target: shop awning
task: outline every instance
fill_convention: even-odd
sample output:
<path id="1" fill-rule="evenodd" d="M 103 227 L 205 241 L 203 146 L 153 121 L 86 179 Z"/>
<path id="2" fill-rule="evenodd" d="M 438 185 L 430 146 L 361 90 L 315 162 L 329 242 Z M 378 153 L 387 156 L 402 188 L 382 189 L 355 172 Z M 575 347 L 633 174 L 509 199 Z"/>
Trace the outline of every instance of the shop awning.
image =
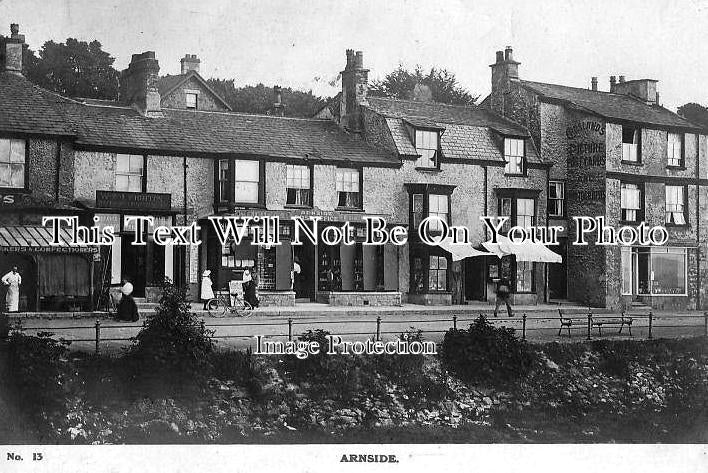
<path id="1" fill-rule="evenodd" d="M 490 256 L 490 253 L 477 250 L 470 243 L 453 243 L 453 239 L 449 237 L 438 244 L 438 246 L 451 254 L 453 261 L 459 261 L 469 257 L 486 256 Z"/>
<path id="2" fill-rule="evenodd" d="M 489 252 L 499 257 L 510 255 L 514 255 L 517 261 L 539 262 L 552 263 L 562 263 L 562 256 L 554 252 L 541 243 L 527 241 L 519 244 L 513 243 L 506 237 L 499 235 L 495 244 L 490 240 L 482 244 Z"/>
<path id="3" fill-rule="evenodd" d="M 41 252 L 68 253 L 91 253 L 98 252 L 98 248 L 84 244 L 70 245 L 71 237 L 70 233 L 64 228 L 60 229 L 61 244 L 57 245 L 51 245 L 52 237 L 50 228 L 39 226 L 0 226 L 0 252 L 33 252 L 37 253 Z"/>

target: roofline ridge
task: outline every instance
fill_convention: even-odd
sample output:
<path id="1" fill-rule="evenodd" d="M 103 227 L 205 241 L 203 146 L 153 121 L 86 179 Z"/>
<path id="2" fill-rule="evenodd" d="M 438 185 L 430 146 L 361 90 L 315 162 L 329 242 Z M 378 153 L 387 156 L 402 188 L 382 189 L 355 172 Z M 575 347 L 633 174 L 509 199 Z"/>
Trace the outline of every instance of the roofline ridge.
<path id="1" fill-rule="evenodd" d="M 250 116 L 262 118 L 266 118 L 290 120 L 308 121 L 315 122 L 325 122 L 329 123 L 332 121 L 322 119 L 302 117 L 288 117 L 273 115 L 260 114 L 244 112 L 211 110 L 199 110 L 176 108 L 163 107 L 162 110 L 173 111 L 188 113 L 200 113 L 215 114 L 231 116 Z"/>
<path id="2" fill-rule="evenodd" d="M 454 104 L 449 104 L 441 102 L 429 101 L 419 101 L 407 99 L 400 99 L 392 97 L 371 96 L 367 99 L 381 99 L 393 101 L 397 101 L 410 103 L 421 104 L 430 104 L 442 106 L 476 110 L 482 108 L 475 104 L 468 105 Z"/>

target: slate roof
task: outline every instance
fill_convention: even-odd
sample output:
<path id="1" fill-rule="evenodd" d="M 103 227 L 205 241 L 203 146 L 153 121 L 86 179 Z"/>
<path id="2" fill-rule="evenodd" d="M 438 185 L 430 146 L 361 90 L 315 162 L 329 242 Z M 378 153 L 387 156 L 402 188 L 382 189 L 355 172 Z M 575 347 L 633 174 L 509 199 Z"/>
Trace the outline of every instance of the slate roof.
<path id="1" fill-rule="evenodd" d="M 571 103 L 606 118 L 661 126 L 698 129 L 697 126 L 665 108 L 657 105 L 650 105 L 628 95 L 551 84 L 520 80 L 519 83 L 525 88 L 534 92 L 540 96 Z"/>
<path id="2" fill-rule="evenodd" d="M 56 108 L 56 102 L 65 100 L 59 96 L 43 89 L 33 84 L 21 76 L 6 72 L 0 72 L 0 130 L 7 132 L 15 132 L 39 134 L 71 136 L 73 133 L 64 116 Z"/>
<path id="3" fill-rule="evenodd" d="M 442 132 L 440 140 L 442 154 L 445 158 L 485 160 L 504 162 L 503 151 L 503 135 L 530 137 L 526 129 L 488 110 L 466 106 L 456 106 L 427 102 L 420 102 L 374 97 L 370 97 L 368 108 L 384 117 L 399 154 L 409 156 L 418 154 L 413 144 L 411 135 L 406 124 L 439 128 Z M 541 162 L 532 140 L 528 139 L 527 160 L 532 163 Z"/>
<path id="4" fill-rule="evenodd" d="M 311 119 L 300 119 L 235 113 L 169 109 L 162 109 L 164 118 L 145 118 L 132 108 L 124 107 L 102 107 L 66 102 L 63 107 L 69 119 L 74 125 L 79 145 L 151 150 L 178 155 L 187 154 L 247 154 L 288 158 L 317 158 L 333 161 L 398 165 L 398 159 L 391 154 L 369 145 L 359 138 L 343 131 L 333 122 Z"/>

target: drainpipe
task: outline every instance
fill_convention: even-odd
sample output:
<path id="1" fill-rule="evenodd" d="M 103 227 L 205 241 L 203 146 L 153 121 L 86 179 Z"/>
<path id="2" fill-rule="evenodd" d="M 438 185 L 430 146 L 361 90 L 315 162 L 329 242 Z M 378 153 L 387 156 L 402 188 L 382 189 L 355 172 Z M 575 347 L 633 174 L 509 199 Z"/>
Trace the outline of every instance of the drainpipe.
<path id="1" fill-rule="evenodd" d="M 701 257 L 701 250 L 700 227 L 701 223 L 700 206 L 700 135 L 696 133 L 696 146 L 697 146 L 695 170 L 696 188 L 696 216 L 697 220 L 696 227 L 697 249 L 696 257 L 697 271 L 697 284 L 696 307 L 697 309 L 701 309 L 701 269 L 700 265 Z M 684 154 L 685 152 L 685 145 L 684 147 Z"/>
<path id="2" fill-rule="evenodd" d="M 184 226 L 188 225 L 187 220 L 187 171 L 188 169 L 187 158 L 185 155 L 183 158 L 183 204 Z M 184 287 L 188 287 L 189 281 L 189 269 L 188 258 L 189 252 L 186 246 L 183 251 L 184 251 L 184 255 L 182 261 L 184 266 L 182 275 L 185 279 Z"/>
<path id="3" fill-rule="evenodd" d="M 546 168 L 546 187 L 545 189 L 547 194 L 546 203 L 546 217 L 545 221 L 546 235 L 548 234 L 549 222 L 548 194 L 549 190 L 548 185 L 550 181 L 550 166 Z M 544 263 L 544 302 L 548 303 L 550 299 L 549 294 L 549 272 L 548 263 Z"/>

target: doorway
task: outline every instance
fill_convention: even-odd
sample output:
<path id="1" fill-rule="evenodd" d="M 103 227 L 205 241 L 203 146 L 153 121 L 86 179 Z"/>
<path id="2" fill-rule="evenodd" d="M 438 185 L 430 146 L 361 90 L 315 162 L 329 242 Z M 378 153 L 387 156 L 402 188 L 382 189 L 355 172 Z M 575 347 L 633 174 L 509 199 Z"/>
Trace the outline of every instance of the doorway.
<path id="1" fill-rule="evenodd" d="M 477 257 L 473 258 L 466 258 L 464 261 L 464 292 L 466 300 L 472 300 L 481 301 L 485 300 L 485 281 L 486 257 Z"/>
<path id="2" fill-rule="evenodd" d="M 567 253 L 568 237 L 560 237 L 558 246 L 549 246 L 550 249 L 562 257 L 562 263 L 554 263 L 548 264 L 548 276 L 549 280 L 548 284 L 549 288 L 549 299 L 567 299 Z"/>
<path id="3" fill-rule="evenodd" d="M 145 297 L 147 253 L 147 245 L 132 245 L 133 238 L 121 238 L 121 278 L 128 281 L 134 286 L 133 297 Z"/>
<path id="4" fill-rule="evenodd" d="M 293 277 L 294 277 L 293 286 L 295 293 L 296 302 L 310 302 L 314 300 L 315 296 L 315 281 L 316 271 L 315 246 L 306 238 L 302 245 L 293 246 L 294 262 L 300 266 L 300 273 L 294 272 Z"/>

